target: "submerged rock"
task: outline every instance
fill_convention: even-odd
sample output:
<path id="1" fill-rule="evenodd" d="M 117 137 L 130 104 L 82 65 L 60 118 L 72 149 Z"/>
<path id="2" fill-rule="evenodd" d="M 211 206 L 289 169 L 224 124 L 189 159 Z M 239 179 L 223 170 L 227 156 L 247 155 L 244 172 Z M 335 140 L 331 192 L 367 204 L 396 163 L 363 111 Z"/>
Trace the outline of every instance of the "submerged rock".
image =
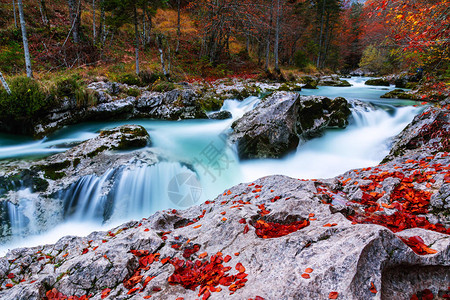
<path id="1" fill-rule="evenodd" d="M 334 127 L 343 128 L 348 125 L 347 119 L 350 114 L 347 101 L 343 98 L 337 98 L 334 100 L 325 97 L 311 96 L 301 96 L 296 93 L 292 93 L 278 92 L 267 98 L 262 100 L 260 104 L 253 110 L 247 113 L 241 118 L 234 122 L 232 126 L 233 132 L 229 138 L 232 142 L 237 144 L 238 153 L 240 157 L 244 159 L 253 158 L 271 158 L 280 157 L 285 155 L 293 150 L 298 146 L 300 139 L 309 139 L 320 135 L 325 128 Z"/>

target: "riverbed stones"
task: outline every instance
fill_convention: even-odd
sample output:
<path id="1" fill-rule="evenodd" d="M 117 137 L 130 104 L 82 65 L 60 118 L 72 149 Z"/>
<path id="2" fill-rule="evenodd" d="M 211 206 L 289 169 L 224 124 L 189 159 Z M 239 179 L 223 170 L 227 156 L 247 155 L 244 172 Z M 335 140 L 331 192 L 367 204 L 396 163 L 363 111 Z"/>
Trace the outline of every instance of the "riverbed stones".
<path id="1" fill-rule="evenodd" d="M 312 96 L 301 96 L 297 93 L 281 92 L 277 92 L 261 101 L 257 107 L 243 116 L 232 124 L 233 132 L 230 137 L 231 142 L 236 143 L 239 156 L 244 159 L 259 158 L 272 158 L 281 157 L 294 150 L 298 146 L 300 139 L 308 139 L 319 136 L 325 128 L 334 127 L 345 128 L 348 123 L 347 119 L 350 114 L 347 101 L 343 98 L 336 98 L 334 101 L 326 97 Z"/>
<path id="2" fill-rule="evenodd" d="M 365 80 L 365 85 L 378 86 L 390 86 L 390 85 L 389 81 L 381 78 L 378 78 L 374 79 L 370 79 L 366 81 Z"/>

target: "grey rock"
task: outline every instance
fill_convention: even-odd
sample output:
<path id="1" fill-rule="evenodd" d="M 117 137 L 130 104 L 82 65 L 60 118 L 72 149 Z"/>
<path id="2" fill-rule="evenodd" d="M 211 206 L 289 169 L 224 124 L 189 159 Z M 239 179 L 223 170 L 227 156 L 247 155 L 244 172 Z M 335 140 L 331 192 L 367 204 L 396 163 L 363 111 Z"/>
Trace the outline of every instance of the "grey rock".
<path id="1" fill-rule="evenodd" d="M 365 85 L 378 86 L 388 86 L 390 85 L 389 81 L 381 78 L 377 78 L 375 79 L 370 79 L 365 82 Z"/>
<path id="2" fill-rule="evenodd" d="M 254 109 L 243 116 L 232 124 L 233 132 L 230 137 L 231 142 L 236 143 L 238 151 L 240 157 L 245 159 L 250 158 L 258 158 L 280 157 L 287 154 L 298 146 L 300 139 L 309 139 L 320 135 L 325 128 L 334 127 L 343 128 L 348 125 L 347 119 L 350 114 L 347 101 L 343 98 L 337 98 L 334 100 L 325 97 L 311 96 L 300 96 L 296 93 L 278 92 L 265 99 Z"/>
<path id="3" fill-rule="evenodd" d="M 210 119 L 214 119 L 221 120 L 228 119 L 232 118 L 232 116 L 231 112 L 224 110 L 223 111 L 215 112 L 209 114 L 208 117 Z"/>

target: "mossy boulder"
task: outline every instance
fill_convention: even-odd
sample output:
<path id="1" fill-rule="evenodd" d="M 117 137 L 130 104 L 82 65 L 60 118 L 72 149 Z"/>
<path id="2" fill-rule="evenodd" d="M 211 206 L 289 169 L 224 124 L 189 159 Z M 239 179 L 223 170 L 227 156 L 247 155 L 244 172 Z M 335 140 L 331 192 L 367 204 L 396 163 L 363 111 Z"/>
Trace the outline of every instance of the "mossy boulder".
<path id="1" fill-rule="evenodd" d="M 374 79 L 370 79 L 365 82 L 365 85 L 376 86 L 390 86 L 390 85 L 389 81 L 386 80 L 381 78 L 378 78 Z"/>
<path id="2" fill-rule="evenodd" d="M 318 79 L 314 77 L 310 76 L 304 76 L 300 78 L 300 82 L 303 84 L 304 84 L 302 88 L 305 89 L 317 89 L 318 81 Z"/>
<path id="3" fill-rule="evenodd" d="M 413 94 L 409 93 L 401 89 L 396 89 L 394 90 L 389 92 L 379 97 L 381 98 L 385 98 L 402 99 L 406 99 L 415 100 L 418 98 Z"/>

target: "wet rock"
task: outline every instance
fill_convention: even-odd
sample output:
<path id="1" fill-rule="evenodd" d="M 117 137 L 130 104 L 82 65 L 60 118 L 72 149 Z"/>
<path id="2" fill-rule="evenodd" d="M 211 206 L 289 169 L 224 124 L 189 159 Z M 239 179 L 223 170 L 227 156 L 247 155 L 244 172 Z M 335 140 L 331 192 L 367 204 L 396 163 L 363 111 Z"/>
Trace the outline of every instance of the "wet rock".
<path id="1" fill-rule="evenodd" d="M 390 84 L 388 80 L 380 79 L 382 78 L 379 78 L 375 79 L 370 79 L 365 82 L 365 85 L 378 86 L 390 86 Z"/>
<path id="2" fill-rule="evenodd" d="M 232 118 L 232 116 L 231 112 L 224 110 L 223 111 L 215 112 L 208 115 L 208 118 L 211 119 L 216 119 L 221 120 L 228 119 Z"/>
<path id="3" fill-rule="evenodd" d="M 231 141 L 237 143 L 238 152 L 241 158 L 258 158 L 278 157 L 283 156 L 297 147 L 299 140 L 297 131 L 298 113 L 300 101 L 300 96 L 295 93 L 278 92 L 262 101 L 255 109 L 247 113 L 240 119 L 234 122 L 232 126 L 234 131 L 231 137 Z"/>
<path id="4" fill-rule="evenodd" d="M 344 80 L 341 80 L 338 75 L 332 75 L 330 76 L 325 76 L 321 77 L 318 83 L 319 86 L 326 86 L 345 87 L 350 87 L 351 85 L 348 81 Z"/>
<path id="5" fill-rule="evenodd" d="M 396 89 L 394 90 L 389 92 L 379 97 L 381 98 L 385 98 L 402 99 L 406 99 L 417 100 L 417 96 L 415 94 L 409 93 L 401 89 Z"/>
<path id="6" fill-rule="evenodd" d="M 265 99 L 253 110 L 247 113 L 240 119 L 234 122 L 232 126 L 233 132 L 230 137 L 231 142 L 236 143 L 240 157 L 245 159 L 252 158 L 266 158 L 280 157 L 287 154 L 298 146 L 300 139 L 308 139 L 314 137 L 319 136 L 325 128 L 334 127 L 344 128 L 348 123 L 347 119 L 350 114 L 347 101 L 343 98 L 337 98 L 334 100 L 325 97 L 309 96 L 300 96 L 295 93 L 277 92 Z"/>
<path id="7" fill-rule="evenodd" d="M 307 89 L 317 89 L 317 87 L 319 80 L 317 77 L 309 76 L 303 76 L 300 78 L 300 82 L 304 84 L 303 85 L 302 88 Z"/>
<path id="8" fill-rule="evenodd" d="M 445 108 L 440 109 L 433 107 L 429 107 L 420 115 L 416 116 L 413 120 L 399 135 L 394 138 L 393 145 L 389 154 L 383 161 L 384 162 L 390 161 L 396 157 L 407 155 L 410 156 L 423 152 L 427 152 L 433 154 L 439 151 L 450 151 L 450 117 L 449 110 Z"/>

